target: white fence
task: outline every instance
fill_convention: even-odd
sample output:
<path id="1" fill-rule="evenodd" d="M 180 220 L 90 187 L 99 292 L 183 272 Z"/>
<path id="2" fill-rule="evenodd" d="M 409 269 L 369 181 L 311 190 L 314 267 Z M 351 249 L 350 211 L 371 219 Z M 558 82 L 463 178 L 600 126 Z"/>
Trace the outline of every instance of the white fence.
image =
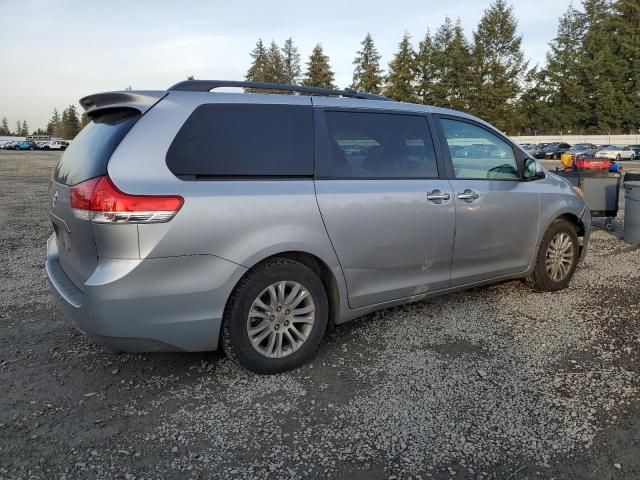
<path id="1" fill-rule="evenodd" d="M 528 136 L 516 136 L 510 137 L 516 142 L 520 144 L 525 143 L 531 143 L 535 144 L 540 143 L 565 142 L 572 145 L 579 143 L 592 143 L 597 145 L 614 144 L 627 145 L 640 144 L 640 134 L 636 135 L 550 135 Z"/>

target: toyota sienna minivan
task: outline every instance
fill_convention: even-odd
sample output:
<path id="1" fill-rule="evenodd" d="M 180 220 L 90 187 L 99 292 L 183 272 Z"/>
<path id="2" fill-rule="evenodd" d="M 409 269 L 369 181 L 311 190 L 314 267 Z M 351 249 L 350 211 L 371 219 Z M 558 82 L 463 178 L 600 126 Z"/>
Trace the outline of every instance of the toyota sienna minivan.
<path id="1" fill-rule="evenodd" d="M 471 287 L 516 278 L 526 279 L 536 290 L 553 291 L 566 287 L 587 247 L 591 216 L 578 188 L 548 171 L 502 133 L 478 118 L 456 111 L 399 102 L 360 92 L 241 82 L 193 80 L 179 83 L 166 91 L 128 91 L 93 94 L 79 101 L 91 120 L 69 146 L 55 169 L 49 191 L 48 209 L 55 233 L 48 239 L 46 268 L 50 282 L 68 317 L 92 340 L 114 351 L 208 351 L 222 347 L 229 357 L 257 373 L 275 373 L 294 368 L 312 357 L 327 329 L 372 311 Z M 215 89 L 230 86 L 287 93 L 223 93 Z"/>

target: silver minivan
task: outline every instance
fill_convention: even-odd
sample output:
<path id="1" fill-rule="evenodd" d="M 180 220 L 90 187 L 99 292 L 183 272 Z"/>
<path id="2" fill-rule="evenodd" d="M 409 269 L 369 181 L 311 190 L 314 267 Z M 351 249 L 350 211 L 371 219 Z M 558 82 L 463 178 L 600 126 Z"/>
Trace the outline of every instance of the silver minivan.
<path id="1" fill-rule="evenodd" d="M 74 324 L 91 339 L 114 351 L 208 351 L 222 347 L 229 356 L 256 373 L 276 373 L 298 366 L 313 356 L 327 328 L 373 311 L 479 285 L 517 278 L 527 279 L 534 289 L 552 291 L 566 287 L 586 249 L 590 231 L 590 213 L 579 190 L 547 170 L 499 131 L 478 118 L 456 111 L 391 101 L 386 98 L 358 92 L 242 82 L 192 80 L 179 83 L 166 91 L 129 91 L 94 94 L 80 100 L 91 120 L 68 147 L 55 170 L 49 191 L 48 208 L 55 232 L 48 240 L 46 269 L 54 292 Z M 218 87 L 285 93 L 220 93 Z"/>

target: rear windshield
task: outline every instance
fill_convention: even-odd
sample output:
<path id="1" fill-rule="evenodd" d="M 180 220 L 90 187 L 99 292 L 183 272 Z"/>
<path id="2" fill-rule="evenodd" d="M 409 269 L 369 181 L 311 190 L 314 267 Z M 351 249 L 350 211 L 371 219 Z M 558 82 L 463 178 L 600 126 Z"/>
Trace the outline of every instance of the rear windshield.
<path id="1" fill-rule="evenodd" d="M 314 168 L 313 115 L 311 106 L 289 105 L 230 104 L 205 104 L 196 108 L 177 134 L 168 151 L 166 161 L 168 167 L 174 174 L 187 179 L 192 176 L 203 177 L 311 176 Z"/>
<path id="2" fill-rule="evenodd" d="M 56 168 L 54 175 L 54 181 L 67 185 L 74 185 L 94 177 L 106 174 L 108 161 L 110 157 L 129 130 L 141 116 L 138 111 L 131 109 L 124 109 L 105 113 L 91 120 L 68 146 Z"/>

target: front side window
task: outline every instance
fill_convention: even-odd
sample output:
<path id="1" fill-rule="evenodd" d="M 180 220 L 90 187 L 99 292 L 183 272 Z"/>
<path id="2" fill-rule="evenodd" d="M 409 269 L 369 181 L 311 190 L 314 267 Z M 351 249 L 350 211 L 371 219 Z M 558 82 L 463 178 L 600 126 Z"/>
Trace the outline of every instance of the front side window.
<path id="1" fill-rule="evenodd" d="M 517 163 L 513 149 L 509 144 L 488 130 L 466 122 L 449 119 L 441 119 L 441 123 L 449 149 L 456 179 L 520 180 Z"/>
<path id="2" fill-rule="evenodd" d="M 330 178 L 435 178 L 438 174 L 435 153 L 426 118 L 418 115 L 336 111 L 326 111 L 325 116 L 329 137 L 330 147 L 328 171 Z"/>

